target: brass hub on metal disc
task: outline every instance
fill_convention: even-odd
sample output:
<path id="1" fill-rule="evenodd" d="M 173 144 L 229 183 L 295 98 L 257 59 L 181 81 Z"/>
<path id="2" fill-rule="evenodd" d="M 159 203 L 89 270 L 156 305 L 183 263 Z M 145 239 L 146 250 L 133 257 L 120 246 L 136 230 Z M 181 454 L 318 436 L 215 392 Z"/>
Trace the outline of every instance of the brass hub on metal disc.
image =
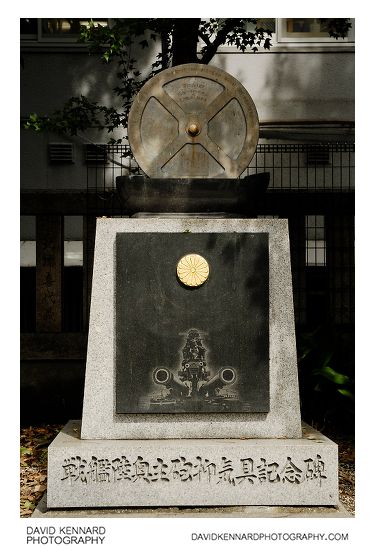
<path id="1" fill-rule="evenodd" d="M 195 123 L 192 123 L 188 126 L 187 131 L 190 136 L 195 136 L 199 134 L 200 130 L 199 125 Z"/>
<path id="2" fill-rule="evenodd" d="M 129 114 L 128 129 L 129 142 L 134 156 L 142 170 L 150 177 L 159 178 L 238 178 L 249 164 L 255 152 L 259 135 L 259 124 L 256 108 L 246 89 L 231 75 L 216 67 L 199 64 L 186 64 L 164 70 L 146 83 L 135 98 Z"/>

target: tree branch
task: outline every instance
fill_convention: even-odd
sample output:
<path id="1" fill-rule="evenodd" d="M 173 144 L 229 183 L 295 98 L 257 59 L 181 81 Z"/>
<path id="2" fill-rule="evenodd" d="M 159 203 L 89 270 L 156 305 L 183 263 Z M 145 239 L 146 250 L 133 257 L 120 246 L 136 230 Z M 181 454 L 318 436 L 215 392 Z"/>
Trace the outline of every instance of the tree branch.
<path id="1" fill-rule="evenodd" d="M 225 44 L 228 34 L 235 29 L 238 24 L 238 20 L 232 19 L 226 19 L 221 28 L 219 29 L 215 38 L 207 47 L 204 51 L 201 59 L 201 63 L 205 64 L 209 63 L 216 53 L 219 46 Z"/>
<path id="2" fill-rule="evenodd" d="M 209 38 L 203 31 L 199 30 L 198 32 L 198 36 L 208 45 L 206 46 L 211 46 L 212 43 L 211 42 L 209 39 Z"/>

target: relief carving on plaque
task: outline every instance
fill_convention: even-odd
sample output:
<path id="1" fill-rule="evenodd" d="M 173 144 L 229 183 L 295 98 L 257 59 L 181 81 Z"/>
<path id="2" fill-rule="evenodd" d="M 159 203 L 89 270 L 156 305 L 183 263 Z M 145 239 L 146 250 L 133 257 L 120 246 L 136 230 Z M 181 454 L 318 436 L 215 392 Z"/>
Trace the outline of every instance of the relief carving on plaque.
<path id="1" fill-rule="evenodd" d="M 116 238 L 115 347 L 115 370 L 116 414 L 228 413 L 248 413 L 267 414 L 270 410 L 269 360 L 269 258 L 268 233 L 191 233 L 183 231 L 174 234 L 163 232 L 118 233 Z"/>
<path id="2" fill-rule="evenodd" d="M 200 255 L 191 253 L 193 254 L 184 255 L 178 262 L 176 270 L 179 281 L 184 285 L 188 287 L 198 287 L 205 283 L 209 275 L 209 265 L 205 258 Z"/>
<path id="3" fill-rule="evenodd" d="M 234 385 L 237 380 L 236 370 L 230 366 L 221 367 L 214 375 L 207 367 L 206 354 L 206 349 L 203 345 L 201 336 L 198 330 L 190 329 L 187 334 L 186 342 L 181 352 L 182 356 L 181 367 L 177 374 L 167 367 L 156 367 L 152 374 L 154 385 L 160 388 L 149 395 L 149 411 L 162 413 L 164 409 L 179 411 L 184 410 L 225 411 L 230 410 L 234 402 L 238 402 L 239 398 Z"/>

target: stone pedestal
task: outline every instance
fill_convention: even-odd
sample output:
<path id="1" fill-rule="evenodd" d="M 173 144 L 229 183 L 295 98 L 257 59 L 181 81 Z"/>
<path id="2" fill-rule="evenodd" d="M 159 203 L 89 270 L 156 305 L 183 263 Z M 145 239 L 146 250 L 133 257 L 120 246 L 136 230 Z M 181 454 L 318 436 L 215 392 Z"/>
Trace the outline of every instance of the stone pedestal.
<path id="1" fill-rule="evenodd" d="M 219 506 L 248 505 L 280 506 L 292 504 L 296 506 L 338 506 L 337 445 L 310 427 L 304 425 L 302 438 L 284 439 L 179 439 L 157 440 L 81 440 L 80 435 L 80 421 L 70 421 L 48 448 L 48 479 L 47 508 L 185 506 Z"/>
<path id="2" fill-rule="evenodd" d="M 286 220 L 159 218 L 99 220 L 97 226 L 83 415 L 82 422 L 72 421 L 64 428 L 49 448 L 47 504 L 48 509 L 66 508 L 268 506 L 338 506 L 338 446 L 308 426 L 301 431 L 288 229 Z M 143 386 L 138 377 L 150 359 L 164 373 L 171 372 L 178 382 L 182 350 L 174 344 L 195 326 L 210 344 L 205 360 L 213 378 L 221 365 L 238 374 L 237 399 L 234 404 L 228 400 L 227 412 L 209 409 L 220 400 L 220 393 L 206 400 L 200 410 L 189 409 L 187 398 L 181 399 L 182 409 L 166 409 L 164 413 L 149 410 L 139 401 L 129 408 L 121 402 L 122 393 L 133 396 Z M 205 254 L 212 268 L 205 293 L 177 288 L 175 266 L 181 252 Z M 212 337 L 218 319 L 225 323 L 225 328 Z M 248 402 L 242 397 L 249 373 L 253 378 L 248 385 Z M 161 404 L 167 408 L 176 407 L 169 395 Z M 253 389 L 264 392 L 259 406 Z M 150 363 L 147 384 L 152 388 L 152 372 Z M 215 306 L 211 308 L 209 289 L 213 289 Z M 120 380 L 124 373 L 128 375 L 129 385 Z M 203 250 L 190 250 L 191 244 L 198 244 Z M 173 244 L 177 243 L 187 250 L 176 251 Z M 226 303 L 222 317 L 215 314 Z M 180 309 L 181 292 L 185 307 Z M 176 242 L 169 236 L 177 234 Z M 215 355 L 217 345 L 221 354 Z"/>
<path id="3" fill-rule="evenodd" d="M 132 215 L 136 213 L 200 213 L 203 218 L 205 213 L 225 212 L 227 217 L 233 217 L 233 213 L 249 217 L 254 216 L 261 210 L 262 200 L 269 184 L 270 174 L 265 172 L 250 175 L 237 179 L 199 178 L 149 178 L 142 176 L 120 176 L 116 178 L 116 187 L 125 213 Z"/>
<path id="4" fill-rule="evenodd" d="M 82 426 L 82 439 L 103 439 L 236 438 L 301 438 L 301 428 L 290 257 L 287 220 L 253 219 L 185 219 L 152 218 L 148 219 L 98 219 L 95 248 L 95 252 Z M 116 250 L 117 235 L 129 234 L 136 250 L 140 248 L 137 241 L 137 235 L 149 237 L 149 243 L 154 243 L 171 234 L 193 239 L 195 235 L 208 236 L 210 250 L 205 255 L 222 256 L 222 263 L 210 275 L 210 285 L 216 288 L 215 277 L 227 279 L 227 289 L 220 283 L 220 292 L 211 296 L 219 306 L 225 293 L 237 301 L 240 292 L 243 304 L 250 304 L 250 321 L 260 315 L 253 280 L 240 265 L 237 276 L 231 249 L 215 251 L 215 236 L 238 236 L 238 247 L 242 248 L 246 236 L 266 235 L 268 239 L 269 347 L 267 358 L 269 410 L 226 412 L 217 413 L 213 411 L 161 413 L 124 413 L 116 411 L 116 348 L 117 307 L 124 307 L 121 294 L 127 286 L 137 297 L 155 295 L 151 306 L 144 315 L 145 323 L 138 320 L 139 332 L 146 331 L 150 342 L 166 341 L 185 329 L 196 327 L 209 335 L 211 319 L 201 320 L 205 313 L 201 310 L 197 291 L 186 290 L 190 312 L 180 309 L 181 329 L 170 324 L 170 314 L 176 307 L 175 295 L 169 294 L 169 286 L 176 285 L 175 268 L 170 260 L 170 251 L 166 248 L 162 256 L 155 258 L 152 247 L 143 238 L 142 255 L 153 266 L 158 263 L 166 268 L 161 277 L 152 275 L 145 279 L 145 290 L 133 289 L 133 281 L 125 276 L 116 294 Z M 217 360 L 237 368 L 237 351 L 241 350 L 240 341 L 253 338 L 254 352 L 243 359 L 244 369 L 257 369 L 252 363 L 255 355 L 257 335 L 250 335 L 251 329 L 238 340 L 236 334 L 231 338 L 231 323 L 238 325 L 239 310 L 228 307 L 222 316 L 226 316 L 222 340 L 227 339 L 223 353 Z M 176 374 L 181 356 L 177 348 L 172 348 L 171 354 L 158 360 L 161 365 L 172 366 Z M 127 359 L 119 364 L 125 370 L 136 348 L 140 356 L 139 345 L 132 339 L 129 344 Z M 148 313 L 158 311 L 158 322 L 151 327 L 143 328 L 148 322 Z M 265 382 L 260 374 L 254 382 L 254 389 Z M 138 359 L 138 368 L 133 368 L 133 373 L 142 367 L 147 358 Z M 141 271 L 150 268 L 141 264 L 135 271 L 142 277 Z M 221 344 L 217 339 L 212 345 L 211 357 L 215 351 L 214 347 Z M 125 341 L 128 335 L 125 330 L 118 337 Z M 230 356 L 224 358 L 225 347 L 232 351 Z M 197 312 L 192 321 L 186 321 L 192 312 Z M 126 265 L 127 259 L 125 254 L 120 260 Z M 144 349 L 146 357 L 149 349 L 146 342 Z M 213 316 L 215 311 L 211 307 L 208 316 Z M 191 253 L 189 242 L 184 249 Z M 134 254 L 130 265 L 134 270 Z M 136 304 L 136 299 L 132 297 L 132 304 Z M 178 254 L 173 257 L 178 261 Z"/>

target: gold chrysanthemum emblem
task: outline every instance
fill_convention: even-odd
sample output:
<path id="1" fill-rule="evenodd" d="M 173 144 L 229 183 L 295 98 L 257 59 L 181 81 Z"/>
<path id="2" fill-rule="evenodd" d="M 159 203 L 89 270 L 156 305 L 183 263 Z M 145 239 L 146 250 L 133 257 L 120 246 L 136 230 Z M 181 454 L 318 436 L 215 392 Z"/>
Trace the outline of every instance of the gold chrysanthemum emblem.
<path id="1" fill-rule="evenodd" d="M 209 266 L 206 260 L 201 256 L 197 254 L 188 254 L 180 259 L 177 265 L 177 275 L 180 281 L 185 285 L 191 287 L 197 287 L 203 284 L 207 279 L 209 275 Z"/>

